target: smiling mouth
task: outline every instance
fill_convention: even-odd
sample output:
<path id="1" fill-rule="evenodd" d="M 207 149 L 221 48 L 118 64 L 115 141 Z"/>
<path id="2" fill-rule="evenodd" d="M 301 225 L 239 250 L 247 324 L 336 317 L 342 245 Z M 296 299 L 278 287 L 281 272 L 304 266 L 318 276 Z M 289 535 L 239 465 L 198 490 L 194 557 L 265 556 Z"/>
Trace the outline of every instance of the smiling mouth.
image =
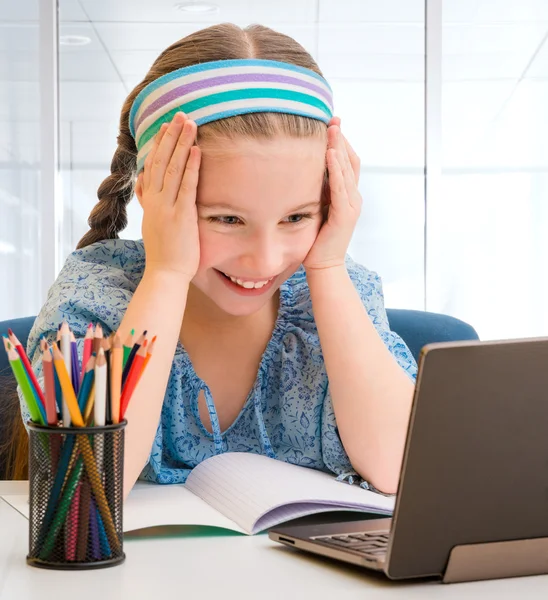
<path id="1" fill-rule="evenodd" d="M 271 283 L 275 276 L 261 280 L 256 279 L 254 280 L 248 280 L 237 278 L 219 270 L 217 270 L 219 273 L 236 285 L 244 289 L 260 289 L 266 286 Z"/>

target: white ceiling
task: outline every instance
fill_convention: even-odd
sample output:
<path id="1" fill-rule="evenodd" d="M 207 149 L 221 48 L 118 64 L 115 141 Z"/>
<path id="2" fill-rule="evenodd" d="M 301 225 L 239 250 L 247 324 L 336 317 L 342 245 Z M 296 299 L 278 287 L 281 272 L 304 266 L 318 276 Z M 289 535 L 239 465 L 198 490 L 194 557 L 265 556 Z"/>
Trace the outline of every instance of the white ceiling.
<path id="1" fill-rule="evenodd" d="M 382 103 L 383 88 L 409 96 L 409 106 L 396 108 L 397 114 L 386 126 L 408 124 L 410 137 L 422 128 L 422 83 L 424 79 L 424 1 L 417 0 L 213 0 L 220 10 L 214 15 L 188 15 L 173 8 L 178 0 L 60 0 L 60 35 L 86 35 L 91 42 L 84 46 L 60 46 L 60 99 L 63 134 L 72 148 L 71 160 L 97 165 L 109 162 L 114 142 L 105 145 L 105 136 L 115 136 L 119 110 L 127 94 L 144 75 L 161 50 L 182 37 L 209 24 L 230 21 L 241 25 L 260 22 L 292 36 L 311 52 L 339 94 L 341 108 L 360 119 L 360 108 L 347 99 L 364 98 L 364 106 L 374 106 L 374 97 Z M 526 80 L 546 87 L 548 80 L 548 0 L 444 0 L 443 5 L 443 76 L 447 87 L 462 86 L 470 91 L 470 109 L 494 118 L 510 99 L 520 97 L 514 90 Z M 37 122 L 39 114 L 38 91 L 38 0 L 0 0 L 0 139 L 13 139 L 18 127 Z M 27 153 L 19 145 L 17 152 L 0 142 L 0 159 Z M 479 90 L 486 94 L 490 106 L 472 102 Z M 462 112 L 462 107 L 447 105 L 448 114 Z"/>

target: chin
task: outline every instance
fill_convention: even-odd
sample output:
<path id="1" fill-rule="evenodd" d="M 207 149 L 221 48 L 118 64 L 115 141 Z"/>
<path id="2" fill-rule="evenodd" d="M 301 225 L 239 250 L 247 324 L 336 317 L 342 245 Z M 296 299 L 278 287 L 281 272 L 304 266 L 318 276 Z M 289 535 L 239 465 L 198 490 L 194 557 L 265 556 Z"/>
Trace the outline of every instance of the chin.
<path id="1" fill-rule="evenodd" d="M 277 294 L 280 286 L 276 286 L 263 295 L 247 298 L 235 297 L 231 297 L 231 295 L 214 293 L 206 293 L 210 301 L 214 303 L 218 309 L 227 315 L 234 317 L 244 317 L 252 315 L 260 311 L 266 306 L 271 304 L 272 300 Z"/>

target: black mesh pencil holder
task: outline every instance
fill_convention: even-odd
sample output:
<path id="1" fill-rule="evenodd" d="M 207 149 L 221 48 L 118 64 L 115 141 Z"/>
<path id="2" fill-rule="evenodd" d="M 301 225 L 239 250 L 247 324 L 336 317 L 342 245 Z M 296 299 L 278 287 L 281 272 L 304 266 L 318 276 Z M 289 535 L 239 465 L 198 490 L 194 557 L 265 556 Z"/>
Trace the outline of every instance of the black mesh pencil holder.
<path id="1" fill-rule="evenodd" d="M 29 500 L 30 504 L 28 564 L 38 567 L 57 569 L 89 569 L 113 566 L 124 561 L 123 542 L 123 465 L 125 420 L 119 424 L 102 427 L 70 428 L 50 427 L 29 423 Z"/>

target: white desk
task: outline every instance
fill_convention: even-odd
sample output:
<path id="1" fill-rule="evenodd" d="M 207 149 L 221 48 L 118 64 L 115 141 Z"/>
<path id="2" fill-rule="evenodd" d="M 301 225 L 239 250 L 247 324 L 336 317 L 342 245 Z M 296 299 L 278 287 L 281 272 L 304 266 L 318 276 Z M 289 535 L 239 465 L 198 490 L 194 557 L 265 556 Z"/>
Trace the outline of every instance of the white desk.
<path id="1" fill-rule="evenodd" d="M 490 599 L 520 598 L 546 600 L 548 596 L 548 576 L 544 576 L 447 585 L 435 582 L 391 582 L 374 573 L 291 550 L 273 542 L 264 534 L 251 537 L 238 535 L 150 537 L 126 538 L 124 542 L 126 561 L 122 565 L 105 569 L 73 572 L 44 570 L 28 566 L 25 560 L 28 548 L 28 521 L 0 497 L 0 600 L 149 600 L 178 599 L 206 600 L 258 599 L 341 600 L 352 598 L 363 600 L 390 599 Z M 0 482 L 0 495 L 26 493 L 26 482 Z"/>

